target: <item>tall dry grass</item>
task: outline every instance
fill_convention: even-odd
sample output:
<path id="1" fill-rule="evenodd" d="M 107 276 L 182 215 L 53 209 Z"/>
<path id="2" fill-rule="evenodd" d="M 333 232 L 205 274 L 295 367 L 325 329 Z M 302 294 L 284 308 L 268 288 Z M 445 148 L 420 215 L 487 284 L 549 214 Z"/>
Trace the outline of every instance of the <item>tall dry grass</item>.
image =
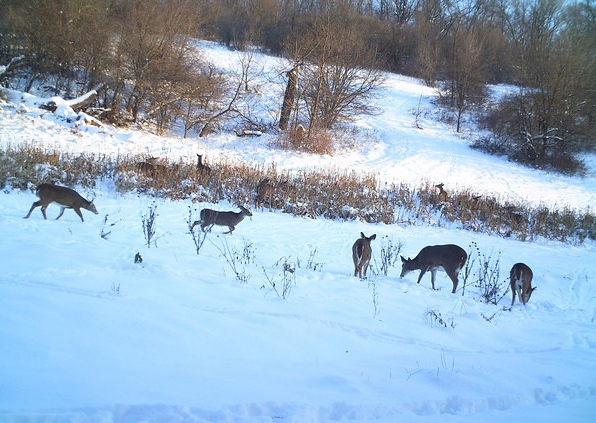
<path id="1" fill-rule="evenodd" d="M 400 224 L 426 224 L 438 226 L 453 226 L 472 231 L 529 241 L 543 238 L 569 243 L 579 243 L 596 238 L 596 218 L 590 210 L 585 212 L 569 209 L 551 209 L 546 206 L 535 207 L 523 204 L 516 204 L 486 195 L 481 196 L 469 190 L 450 192 L 447 199 L 441 198 L 435 186 L 430 182 L 414 188 L 401 183 L 383 184 L 374 174 L 360 173 L 338 170 L 314 170 L 291 173 L 279 171 L 275 165 L 264 167 L 253 164 L 226 162 L 210 163 L 211 173 L 198 170 L 196 163 L 172 162 L 165 158 L 157 161 L 155 171 L 149 174 L 140 170 L 139 164 L 147 159 L 140 155 L 121 155 L 117 157 L 87 153 L 75 154 L 29 145 L 21 145 L 0 150 L 0 186 L 7 186 L 17 189 L 33 189 L 39 183 L 52 182 L 70 186 L 80 185 L 93 188 L 100 180 L 111 180 L 119 192 L 135 191 L 158 197 L 216 203 L 223 200 L 253 208 L 258 183 L 266 177 L 278 188 L 271 201 L 272 208 L 296 215 L 318 218 L 365 221 L 371 223 Z"/>

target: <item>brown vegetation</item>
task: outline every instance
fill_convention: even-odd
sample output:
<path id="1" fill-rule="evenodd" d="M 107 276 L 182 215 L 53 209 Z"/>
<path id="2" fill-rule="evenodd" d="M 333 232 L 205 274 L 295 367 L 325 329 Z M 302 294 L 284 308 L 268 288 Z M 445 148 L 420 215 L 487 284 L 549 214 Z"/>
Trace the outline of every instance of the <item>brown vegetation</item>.
<path id="1" fill-rule="evenodd" d="M 523 204 L 516 204 L 490 196 L 480 196 L 469 190 L 450 192 L 449 202 L 441 202 L 436 194 L 435 184 L 428 183 L 418 187 L 411 187 L 404 184 L 381 184 L 373 174 L 342 171 L 299 171 L 295 173 L 279 173 L 274 166 L 265 169 L 257 165 L 217 162 L 217 174 L 207 176 L 198 170 L 196 163 L 172 162 L 163 158 L 162 165 L 167 171 L 149 178 L 138 173 L 137 163 L 142 160 L 142 156 L 119 156 L 115 158 L 90 154 L 72 154 L 30 146 L 0 150 L 0 185 L 20 189 L 33 189 L 41 182 L 54 182 L 62 185 L 94 187 L 99 180 L 111 180 L 118 191 L 125 192 L 134 191 L 165 198 L 215 203 L 224 200 L 234 204 L 251 204 L 257 184 L 266 177 L 275 185 L 284 184 L 283 194 L 274 196 L 272 208 L 303 217 L 349 220 L 356 219 L 372 223 L 401 224 L 455 225 L 464 229 L 527 241 L 543 238 L 572 243 L 581 243 L 586 239 L 596 239 L 596 216 L 592 213 L 565 208 L 553 209 L 546 206 L 535 207 Z"/>

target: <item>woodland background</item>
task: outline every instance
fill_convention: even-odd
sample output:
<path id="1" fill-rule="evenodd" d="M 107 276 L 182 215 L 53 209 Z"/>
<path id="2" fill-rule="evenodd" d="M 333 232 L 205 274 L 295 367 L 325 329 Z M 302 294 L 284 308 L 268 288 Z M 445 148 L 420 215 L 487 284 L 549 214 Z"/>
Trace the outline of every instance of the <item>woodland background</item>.
<path id="1" fill-rule="evenodd" d="M 273 131 L 281 123 L 279 114 L 265 121 L 235 107 L 235 101 L 249 89 L 252 49 L 287 58 L 288 68 L 279 70 L 279 78 L 289 77 L 295 71 L 296 84 L 290 111 L 281 117 L 290 123 L 290 145 L 315 152 L 341 125 L 357 115 L 376 113 L 369 100 L 383 80 L 384 70 L 420 78 L 439 89 L 447 118 L 461 132 L 464 112 L 474 111 L 482 126 L 490 131 L 475 146 L 490 153 L 508 155 L 511 159 L 540 168 L 575 174 L 585 171 L 580 153 L 594 148 L 596 136 L 596 8 L 593 0 L 570 2 L 558 0 L 485 0 L 481 1 L 423 0 L 126 0 L 0 0 L 0 64 L 9 65 L 0 78 L 1 85 L 25 92 L 42 85 L 48 94 L 72 98 L 96 88 L 99 94 L 85 111 L 106 122 L 122 126 L 141 123 L 150 124 L 158 135 L 182 121 L 186 136 L 191 130 L 206 135 L 230 116 L 242 122 L 244 130 Z M 200 57 L 195 46 L 197 39 L 215 40 L 246 54 L 242 60 L 243 78 L 238 84 Z M 485 84 L 512 84 L 520 90 L 497 105 L 487 103 Z M 296 134 L 295 128 L 307 129 Z"/>

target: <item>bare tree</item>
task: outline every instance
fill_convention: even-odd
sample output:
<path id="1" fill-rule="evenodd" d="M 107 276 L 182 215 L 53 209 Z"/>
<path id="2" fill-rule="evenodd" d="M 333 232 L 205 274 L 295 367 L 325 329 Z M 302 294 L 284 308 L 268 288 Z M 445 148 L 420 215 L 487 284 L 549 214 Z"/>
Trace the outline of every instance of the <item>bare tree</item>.
<path id="1" fill-rule="evenodd" d="M 295 55 L 304 58 L 299 81 L 299 99 L 305 107 L 308 121 L 308 137 L 314 128 L 331 129 L 336 123 L 349 120 L 355 116 L 363 114 L 373 114 L 378 111 L 371 105 L 369 100 L 384 80 L 381 72 L 376 69 L 375 54 L 367 49 L 358 31 L 354 29 L 349 17 L 327 16 L 317 21 L 309 33 L 305 33 L 298 43 L 300 52 Z"/>
<path id="2" fill-rule="evenodd" d="M 183 80 L 182 72 L 186 69 L 186 62 L 190 49 L 187 36 L 192 31 L 196 17 L 196 10 L 190 0 L 170 0 L 166 2 L 155 0 L 145 0 L 142 7 L 137 7 L 133 4 L 125 4 L 120 16 L 119 29 L 120 36 L 118 41 L 117 52 L 124 70 L 122 77 L 132 82 L 126 101 L 126 109 L 131 115 L 132 121 L 137 121 L 141 110 L 151 103 L 154 110 L 159 110 L 165 104 L 169 104 L 174 99 L 163 96 Z"/>

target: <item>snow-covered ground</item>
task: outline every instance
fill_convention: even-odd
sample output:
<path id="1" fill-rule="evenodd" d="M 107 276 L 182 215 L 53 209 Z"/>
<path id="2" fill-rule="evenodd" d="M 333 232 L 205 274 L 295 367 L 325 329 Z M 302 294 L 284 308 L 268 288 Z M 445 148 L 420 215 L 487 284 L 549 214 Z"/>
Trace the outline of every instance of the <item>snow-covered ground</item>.
<path id="1" fill-rule="evenodd" d="M 203 206 L 233 211 L 234 205 L 165 201 L 135 194 L 120 195 L 105 182 L 95 189 L 98 216 L 83 210 L 85 223 L 70 209 L 56 222 L 59 207 L 50 205 L 46 222 L 37 208 L 28 220 L 22 218 L 37 198 L 33 193 L 5 188 L 0 194 L 0 299 L 0 422 L 37 421 L 82 422 L 302 422 L 343 421 L 415 422 L 592 421 L 596 412 L 596 292 L 594 286 L 596 246 L 592 241 L 579 246 L 546 241 L 526 243 L 448 228 L 372 224 L 293 217 L 279 212 L 257 211 L 238 225 L 233 235 L 223 235 L 220 227 L 212 229 L 198 255 L 188 228 L 189 209 L 196 215 Z M 249 139 L 221 133 L 204 138 L 159 137 L 142 132 L 84 126 L 74 128 L 25 102 L 0 105 L 0 147 L 25 143 L 93 153 L 143 153 L 195 160 L 198 152 L 214 162 L 221 158 L 277 165 L 278 169 L 347 168 L 378 173 L 379 178 L 414 184 L 444 182 L 447 189 L 465 188 L 522 202 L 595 210 L 596 169 L 584 178 L 567 177 L 530 170 L 468 148 L 470 136 L 458 137 L 448 126 L 434 120 L 433 92 L 414 79 L 390 75 L 377 101 L 383 112 L 378 116 L 362 118 L 356 124 L 372 136 L 361 147 L 329 156 L 315 156 L 271 149 L 272 135 Z M 483 303 L 474 286 L 451 295 L 451 281 L 439 272 L 436 291 L 430 290 L 430 274 L 417 285 L 417 271 L 399 280 L 400 264 L 380 274 L 381 248 L 401 243 L 403 255 L 413 257 L 425 245 L 455 243 L 470 252 L 476 244 L 483 254 L 499 259 L 500 279 L 505 280 L 513 263 L 523 261 L 533 268 L 535 292 L 526 307 L 517 302 L 509 311 L 510 293 L 496 306 Z M 373 244 L 373 270 L 365 282 L 353 277 L 351 246 L 361 233 L 378 235 Z M 254 80 L 265 113 L 277 110 L 283 86 Z M 238 54 L 204 42 L 206 57 L 233 70 Z M 143 231 L 143 216 L 155 207 L 156 242 L 148 249 Z M 281 295 L 285 262 L 295 271 L 285 273 L 292 283 L 284 300 L 272 289 L 272 281 Z M 254 58 L 266 72 L 281 67 L 276 59 L 260 55 Z M 412 109 L 424 109 L 417 129 Z M 19 93 L 10 92 L 10 99 L 19 102 Z M 133 262 L 138 252 L 143 263 Z"/>

